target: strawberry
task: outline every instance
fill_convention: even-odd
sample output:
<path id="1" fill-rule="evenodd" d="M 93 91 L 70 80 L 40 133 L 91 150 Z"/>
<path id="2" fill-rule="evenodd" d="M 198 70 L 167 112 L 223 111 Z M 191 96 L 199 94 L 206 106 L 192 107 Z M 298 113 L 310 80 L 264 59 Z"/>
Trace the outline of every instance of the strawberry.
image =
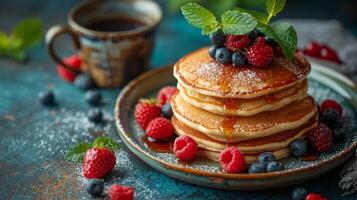
<path id="1" fill-rule="evenodd" d="M 146 135 L 150 137 L 151 138 L 158 140 L 163 140 L 171 138 L 173 136 L 174 130 L 173 126 L 169 120 L 163 117 L 159 117 L 157 118 L 156 118 L 149 123 L 146 129 Z"/>
<path id="2" fill-rule="evenodd" d="M 100 179 L 101 178 L 111 171 L 114 167 L 116 163 L 116 158 L 113 152 L 113 151 L 103 148 L 91 148 L 86 151 L 86 152 L 84 156 L 82 168 L 83 175 L 87 178 L 91 179 L 94 178 Z"/>
<path id="3" fill-rule="evenodd" d="M 303 53 L 307 55 L 319 58 L 320 56 L 321 51 L 322 47 L 322 45 L 315 41 L 310 41 L 306 46 L 304 50 L 303 48 Z"/>
<path id="4" fill-rule="evenodd" d="M 134 195 L 134 192 L 132 188 L 116 184 L 112 184 L 114 185 L 111 185 L 108 191 L 109 196 L 111 200 L 132 200 Z"/>
<path id="5" fill-rule="evenodd" d="M 74 73 L 63 66 L 61 65 L 57 65 L 57 71 L 60 77 L 64 80 L 69 82 L 73 82 L 76 77 L 79 74 Z M 79 70 L 81 69 L 81 61 L 79 55 L 75 54 L 71 56 L 64 59 L 63 62 L 74 69 Z"/>
<path id="6" fill-rule="evenodd" d="M 262 68 L 263 68 L 267 66 L 272 62 L 273 56 L 273 48 L 265 43 L 265 41 L 264 37 L 258 37 L 252 46 L 249 47 L 246 54 L 247 59 L 249 63 L 257 67 Z"/>
<path id="7" fill-rule="evenodd" d="M 166 86 L 162 88 L 161 88 L 159 92 L 158 91 L 157 100 L 157 105 L 161 107 L 167 103 L 169 103 L 171 99 L 171 98 L 175 93 L 177 90 L 177 88 L 173 86 Z"/>
<path id="8" fill-rule="evenodd" d="M 333 49 L 326 45 L 323 45 L 321 50 L 320 55 L 321 59 L 329 60 L 330 61 L 334 62 L 338 64 L 341 64 L 342 63 L 335 51 Z"/>
<path id="9" fill-rule="evenodd" d="M 159 106 L 155 105 L 154 101 L 150 100 L 140 100 L 138 104 L 135 106 L 135 110 L 134 115 L 137 122 L 143 129 L 146 129 L 147 125 L 149 124 L 149 122 L 158 117 L 161 116 L 161 109 Z"/>

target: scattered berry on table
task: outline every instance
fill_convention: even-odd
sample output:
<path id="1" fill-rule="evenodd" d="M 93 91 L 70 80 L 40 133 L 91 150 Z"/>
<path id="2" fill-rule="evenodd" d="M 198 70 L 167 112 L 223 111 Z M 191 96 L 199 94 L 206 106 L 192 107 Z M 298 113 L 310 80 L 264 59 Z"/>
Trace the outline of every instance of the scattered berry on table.
<path id="1" fill-rule="evenodd" d="M 174 144 L 173 151 L 175 155 L 179 160 L 183 161 L 187 161 L 191 160 L 195 158 L 198 150 L 198 146 L 196 142 L 189 136 L 188 136 L 182 135 L 184 136 L 180 136 L 175 139 Z"/>
<path id="2" fill-rule="evenodd" d="M 329 47 L 325 45 L 324 45 L 321 50 L 320 54 L 320 58 L 334 62 L 338 64 L 341 64 L 341 61 L 335 51 Z"/>
<path id="3" fill-rule="evenodd" d="M 320 56 L 321 51 L 322 47 L 318 42 L 314 41 L 310 41 L 306 46 L 304 50 L 303 51 L 304 54 L 319 58 Z"/>
<path id="4" fill-rule="evenodd" d="M 216 46 L 210 46 L 208 50 L 209 54 L 211 57 L 211 58 L 215 59 L 215 55 L 217 48 Z"/>
<path id="5" fill-rule="evenodd" d="M 276 161 L 276 159 L 273 153 L 269 152 L 263 152 L 265 153 L 261 153 L 258 157 L 258 162 L 266 166 L 270 163 L 274 161 Z"/>
<path id="6" fill-rule="evenodd" d="M 258 37 L 252 46 L 249 47 L 246 54 L 247 59 L 249 63 L 257 67 L 262 68 L 268 66 L 271 62 L 273 58 L 273 48 L 265 43 L 265 41 L 264 37 Z"/>
<path id="7" fill-rule="evenodd" d="M 307 192 L 305 188 L 299 187 L 300 188 L 295 188 L 292 193 L 291 196 L 292 200 L 305 200 L 306 195 L 307 197 Z"/>
<path id="8" fill-rule="evenodd" d="M 291 153 L 295 156 L 302 156 L 306 154 L 308 148 L 306 142 L 304 140 L 300 139 L 295 139 L 295 140 L 291 142 L 290 147 Z"/>
<path id="9" fill-rule="evenodd" d="M 104 182 L 101 180 L 95 179 L 91 179 L 87 182 L 86 189 L 87 191 L 91 196 L 97 198 L 95 197 L 100 197 L 102 195 L 104 188 Z"/>
<path id="10" fill-rule="evenodd" d="M 57 71 L 60 77 L 64 80 L 69 82 L 73 82 L 78 74 L 71 71 L 61 65 L 57 65 Z M 76 54 L 69 57 L 64 58 L 63 62 L 75 70 L 80 70 L 81 68 L 81 61 L 79 55 Z"/>
<path id="11" fill-rule="evenodd" d="M 242 49 L 249 46 L 250 42 L 250 40 L 248 36 L 246 35 L 227 35 L 225 41 L 225 45 L 229 51 L 235 51 L 239 49 Z"/>
<path id="12" fill-rule="evenodd" d="M 75 78 L 74 83 L 75 86 L 80 89 L 85 90 L 93 89 L 95 86 L 95 84 L 93 80 L 90 76 L 89 74 L 83 73 L 81 74 L 80 74 Z"/>
<path id="13" fill-rule="evenodd" d="M 226 172 L 231 173 L 241 173 L 245 171 L 246 169 L 247 168 L 245 159 L 243 154 L 239 151 L 237 147 L 227 147 L 227 148 L 223 150 L 220 154 L 220 162 L 221 166 Z"/>
<path id="14" fill-rule="evenodd" d="M 238 67 L 239 66 L 244 66 L 246 63 L 246 58 L 244 54 L 240 52 L 234 52 L 232 55 L 232 61 L 233 65 Z"/>
<path id="15" fill-rule="evenodd" d="M 120 185 L 116 184 L 112 184 L 114 185 L 111 185 L 108 191 L 109 196 L 110 200 L 133 200 L 134 194 L 134 190 L 130 187 Z"/>
<path id="16" fill-rule="evenodd" d="M 326 200 L 328 199 L 322 196 L 323 195 L 312 193 L 310 193 L 306 196 L 305 200 Z"/>
<path id="17" fill-rule="evenodd" d="M 169 139 L 173 136 L 174 132 L 174 129 L 170 121 L 170 120 L 167 119 L 163 117 L 158 117 L 149 122 L 149 123 L 146 129 L 146 135 L 156 140 L 164 140 Z"/>
<path id="18" fill-rule="evenodd" d="M 166 103 L 161 109 L 161 111 L 164 117 L 169 118 L 167 119 L 171 119 L 171 118 L 173 114 L 172 108 L 170 103 Z"/>
<path id="19" fill-rule="evenodd" d="M 149 122 L 158 117 L 161 116 L 161 108 L 154 103 L 154 101 L 148 100 L 140 100 L 138 104 L 135 107 L 134 115 L 137 122 L 140 126 L 141 128 L 146 129 L 147 125 L 149 124 Z"/>
<path id="20" fill-rule="evenodd" d="M 327 124 L 332 124 L 336 122 L 339 118 L 339 114 L 338 113 L 335 109 L 331 108 L 328 108 L 323 111 L 325 112 L 323 112 L 321 117 L 321 121 Z"/>
<path id="21" fill-rule="evenodd" d="M 274 162 L 270 162 L 267 166 L 267 172 L 272 172 L 281 171 L 285 169 L 284 165 L 280 162 L 276 161 L 272 161 Z"/>
<path id="22" fill-rule="evenodd" d="M 45 105 L 49 106 L 50 105 L 54 105 L 55 103 L 55 96 L 53 92 L 51 91 L 46 91 L 44 92 L 40 92 L 39 95 L 39 99 L 42 104 Z"/>
<path id="23" fill-rule="evenodd" d="M 99 91 L 97 90 L 90 90 L 85 93 L 85 99 L 89 104 L 94 105 L 99 105 L 101 102 L 102 97 Z"/>
<path id="24" fill-rule="evenodd" d="M 157 105 L 161 107 L 167 103 L 169 103 L 171 100 L 172 96 L 176 93 L 177 89 L 175 86 L 166 86 L 162 88 L 161 88 L 158 93 L 157 98 Z"/>
<path id="25" fill-rule="evenodd" d="M 103 114 L 101 110 L 99 109 L 95 109 L 93 108 L 89 110 L 87 116 L 90 121 L 95 123 L 99 123 L 102 122 Z"/>
<path id="26" fill-rule="evenodd" d="M 252 163 L 249 167 L 248 172 L 252 174 L 255 173 L 262 173 L 266 172 L 266 166 L 263 164 L 256 162 L 257 163 Z"/>
<path id="27" fill-rule="evenodd" d="M 269 37 L 265 37 L 265 40 L 266 44 L 267 44 L 272 47 L 273 47 L 273 48 L 278 46 L 278 43 L 273 39 Z"/>
<path id="28" fill-rule="evenodd" d="M 325 124 L 323 123 L 319 123 L 316 128 L 315 128 L 309 133 L 308 138 L 311 145 L 315 150 L 321 153 L 324 152 L 328 151 L 331 148 L 332 144 L 332 132 L 330 128 Z"/>
<path id="29" fill-rule="evenodd" d="M 103 177 L 113 169 L 116 163 L 116 158 L 113 152 L 110 150 L 103 148 L 91 148 L 86 151 L 86 152 L 84 156 L 82 168 L 83 175 L 87 178 L 91 179 L 95 178 L 99 179 Z"/>
<path id="30" fill-rule="evenodd" d="M 231 53 L 226 47 L 222 47 L 216 50 L 215 59 L 219 62 L 224 64 L 228 64 L 231 63 Z"/>
<path id="31" fill-rule="evenodd" d="M 327 99 L 323 101 L 320 105 L 319 109 L 320 113 L 322 113 L 328 108 L 332 108 L 336 110 L 338 112 L 339 116 L 341 116 L 343 112 L 343 108 L 339 103 L 332 99 Z"/>
<path id="32" fill-rule="evenodd" d="M 222 47 L 224 45 L 225 37 L 225 36 L 222 30 L 220 29 L 214 33 L 210 34 L 209 37 L 211 41 L 212 45 L 216 46 L 217 47 Z"/>

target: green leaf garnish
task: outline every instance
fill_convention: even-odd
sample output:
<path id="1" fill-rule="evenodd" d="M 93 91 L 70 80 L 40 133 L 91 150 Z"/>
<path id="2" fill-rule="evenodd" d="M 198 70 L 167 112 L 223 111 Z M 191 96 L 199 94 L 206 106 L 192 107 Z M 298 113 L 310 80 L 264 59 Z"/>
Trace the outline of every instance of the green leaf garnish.
<path id="1" fill-rule="evenodd" d="M 190 3 L 183 5 L 181 8 L 182 13 L 188 22 L 192 25 L 201 29 L 202 29 L 202 34 L 207 35 L 214 32 L 218 30 L 219 26 L 218 27 L 219 24 L 216 18 L 213 13 L 204 7 L 196 3 Z"/>
<path id="2" fill-rule="evenodd" d="M 276 15 L 283 10 L 286 2 L 286 0 L 267 0 L 266 3 L 266 10 L 268 14 L 267 23 L 269 23 L 271 18 Z"/>
<path id="3" fill-rule="evenodd" d="M 246 34 L 253 30 L 256 26 L 257 22 L 254 17 L 247 13 L 243 13 L 237 10 L 229 10 L 225 12 L 224 12 L 221 17 L 222 23 L 222 31 L 227 34 L 240 35 Z"/>
<path id="4" fill-rule="evenodd" d="M 69 149 L 65 157 L 65 159 L 69 161 L 79 163 L 77 162 L 82 162 L 83 160 L 84 153 L 90 148 L 91 148 L 91 145 L 88 143 L 85 142 L 77 144 Z"/>
<path id="5" fill-rule="evenodd" d="M 113 151 L 117 150 L 119 148 L 119 144 L 115 141 L 112 139 L 111 138 L 102 136 L 103 137 L 99 137 L 95 139 L 92 145 L 94 147 L 98 147 L 105 148 L 109 149 Z"/>
<path id="6" fill-rule="evenodd" d="M 266 23 L 264 24 L 268 23 L 266 21 L 268 17 L 268 15 L 266 13 L 258 11 L 246 9 L 240 8 L 236 8 L 236 10 L 238 10 L 244 13 L 248 13 L 253 16 L 256 20 L 262 23 Z"/>

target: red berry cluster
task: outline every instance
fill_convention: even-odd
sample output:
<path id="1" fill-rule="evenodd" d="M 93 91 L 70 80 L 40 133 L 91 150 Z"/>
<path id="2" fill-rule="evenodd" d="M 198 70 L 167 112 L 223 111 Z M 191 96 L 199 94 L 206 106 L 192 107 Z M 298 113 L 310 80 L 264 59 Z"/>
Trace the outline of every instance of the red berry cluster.
<path id="1" fill-rule="evenodd" d="M 342 63 L 340 59 L 337 54 L 332 48 L 325 44 L 321 44 L 315 41 L 310 41 L 305 47 L 303 50 L 303 52 L 306 56 L 307 55 L 321 59 L 330 61 L 340 64 Z"/>
<path id="2" fill-rule="evenodd" d="M 274 54 L 277 56 L 283 56 L 282 52 L 279 46 L 273 39 L 266 37 L 261 33 L 259 31 L 255 30 L 245 35 L 225 35 L 220 29 L 218 31 L 210 35 L 212 45 L 209 49 L 209 55 L 216 60 L 224 64 L 232 64 L 237 67 L 244 66 L 248 66 L 248 63 L 256 67 L 261 68 L 267 67 L 272 61 Z"/>

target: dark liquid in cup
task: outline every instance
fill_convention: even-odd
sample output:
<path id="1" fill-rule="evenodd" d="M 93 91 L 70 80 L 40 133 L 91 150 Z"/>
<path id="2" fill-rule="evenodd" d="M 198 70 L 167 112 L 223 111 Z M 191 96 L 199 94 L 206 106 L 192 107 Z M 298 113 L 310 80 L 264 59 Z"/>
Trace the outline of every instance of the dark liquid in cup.
<path id="1" fill-rule="evenodd" d="M 93 20 L 85 26 L 86 28 L 97 31 L 108 32 L 126 31 L 136 29 L 144 26 L 147 25 L 143 22 L 134 18 L 129 17 L 125 16 L 121 16 L 113 18 L 95 19 Z"/>

